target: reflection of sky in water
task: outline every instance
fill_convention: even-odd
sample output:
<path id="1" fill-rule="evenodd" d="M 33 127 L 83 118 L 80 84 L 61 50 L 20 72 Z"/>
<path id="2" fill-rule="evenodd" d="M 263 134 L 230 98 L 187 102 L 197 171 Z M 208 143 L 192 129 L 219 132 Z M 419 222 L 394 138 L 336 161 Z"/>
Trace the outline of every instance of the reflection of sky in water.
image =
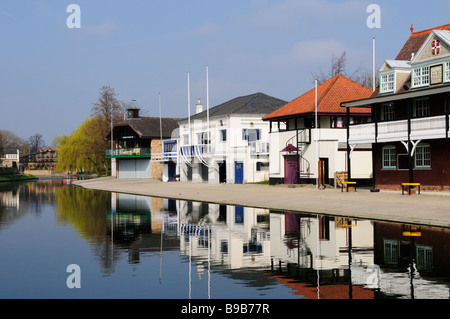
<path id="1" fill-rule="evenodd" d="M 48 181 L 15 186 L 11 189 L 0 188 L 0 197 L 8 192 L 8 199 L 0 203 L 0 298 L 88 298 L 211 299 L 262 298 L 317 298 L 317 274 L 320 279 L 320 291 L 323 297 L 349 298 L 348 250 L 349 230 L 344 219 L 293 214 L 282 212 L 266 212 L 262 210 L 182 202 L 138 196 L 89 191 L 69 186 L 59 181 Z M 370 267 L 374 262 L 374 222 L 358 220 L 352 229 L 352 292 L 354 298 L 364 296 L 374 298 L 373 290 L 365 289 Z M 387 295 L 410 299 L 412 285 L 404 266 L 393 269 L 380 269 L 381 289 Z M 434 283 L 424 274 L 414 278 L 416 297 L 449 298 L 448 282 L 438 277 Z M 69 289 L 66 285 L 67 274 L 66 269 L 69 264 L 78 264 L 81 268 L 81 289 Z M 181 225 L 201 226 L 181 233 Z M 435 245 L 433 254 L 441 250 Z M 283 274 L 277 273 L 281 264 Z M 386 226 L 376 231 L 391 229 Z"/>

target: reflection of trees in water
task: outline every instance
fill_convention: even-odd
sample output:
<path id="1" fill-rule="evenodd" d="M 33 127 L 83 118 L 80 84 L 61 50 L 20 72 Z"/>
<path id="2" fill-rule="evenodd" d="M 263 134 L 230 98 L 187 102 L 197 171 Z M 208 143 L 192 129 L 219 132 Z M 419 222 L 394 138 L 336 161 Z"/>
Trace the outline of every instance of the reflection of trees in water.
<path id="1" fill-rule="evenodd" d="M 56 216 L 57 222 L 63 225 L 71 225 L 77 230 L 81 237 L 87 241 L 91 246 L 93 253 L 98 259 L 104 273 L 108 274 L 113 271 L 113 262 L 118 259 L 119 254 L 113 254 L 110 238 L 107 234 L 107 229 L 110 225 L 107 225 L 106 214 L 111 209 L 110 198 L 110 193 L 88 190 L 76 187 L 68 187 L 66 188 L 56 188 L 56 195 L 57 201 Z"/>

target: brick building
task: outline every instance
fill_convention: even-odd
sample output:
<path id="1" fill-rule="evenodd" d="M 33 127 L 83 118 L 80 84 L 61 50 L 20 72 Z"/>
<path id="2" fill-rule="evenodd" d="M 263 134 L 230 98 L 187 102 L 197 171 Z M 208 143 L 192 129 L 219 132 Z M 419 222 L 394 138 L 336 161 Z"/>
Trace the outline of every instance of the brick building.
<path id="1" fill-rule="evenodd" d="M 370 98 L 342 103 L 348 110 L 357 107 L 366 107 L 371 111 L 372 123 L 350 125 L 348 132 L 348 146 L 353 147 L 362 143 L 371 143 L 373 151 L 373 183 L 376 188 L 400 189 L 402 183 L 420 183 L 422 189 L 439 190 L 450 190 L 450 144 L 449 140 L 450 82 L 450 24 L 414 33 L 412 26 L 410 36 L 394 60 L 385 60 L 379 71 L 381 83 Z"/>

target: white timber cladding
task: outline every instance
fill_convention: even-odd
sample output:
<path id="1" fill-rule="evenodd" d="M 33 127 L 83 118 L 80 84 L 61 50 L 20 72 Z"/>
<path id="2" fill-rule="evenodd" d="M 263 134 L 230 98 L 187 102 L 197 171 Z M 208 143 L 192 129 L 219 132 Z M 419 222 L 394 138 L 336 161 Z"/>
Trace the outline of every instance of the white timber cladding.
<path id="1" fill-rule="evenodd" d="M 226 183 L 235 183 L 235 162 L 243 163 L 243 182 L 255 182 L 268 180 L 269 123 L 262 121 L 263 114 L 259 115 L 235 115 L 210 118 L 208 122 L 206 118 L 199 120 L 191 120 L 190 133 L 188 122 L 180 123 L 180 150 L 189 156 L 180 156 L 180 176 L 181 180 L 216 183 L 220 181 L 220 170 L 222 165 L 226 165 Z M 189 154 L 189 150 L 197 151 L 196 155 Z"/>

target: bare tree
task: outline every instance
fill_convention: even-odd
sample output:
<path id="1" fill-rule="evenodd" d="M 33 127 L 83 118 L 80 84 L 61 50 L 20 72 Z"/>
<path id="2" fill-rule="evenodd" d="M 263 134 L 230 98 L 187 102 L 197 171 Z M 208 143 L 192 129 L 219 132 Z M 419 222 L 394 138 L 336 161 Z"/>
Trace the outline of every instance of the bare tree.
<path id="1" fill-rule="evenodd" d="M 329 70 L 326 74 L 321 70 L 317 73 L 312 74 L 314 80 L 317 80 L 319 84 L 324 82 L 336 75 L 340 74 L 367 87 L 372 87 L 373 75 L 369 70 L 363 68 L 361 64 L 352 72 L 350 74 L 347 70 L 347 61 L 346 50 L 340 56 L 336 56 L 332 53 L 331 60 L 331 65 Z"/>
<path id="2" fill-rule="evenodd" d="M 124 109 L 121 101 L 117 99 L 117 95 L 114 89 L 108 86 L 103 86 L 100 90 L 99 98 L 97 102 L 93 104 L 91 111 L 91 116 L 95 117 L 99 117 L 103 119 L 107 123 L 111 123 L 111 115 L 113 118 L 114 122 L 118 121 L 122 116 L 124 112 Z"/>
<path id="3" fill-rule="evenodd" d="M 5 151 L 13 149 L 19 149 L 21 155 L 22 154 L 28 154 L 30 149 L 30 146 L 28 142 L 14 134 L 13 132 L 6 130 L 0 130 L 0 156 Z"/>
<path id="4" fill-rule="evenodd" d="M 26 141 L 29 143 L 30 147 L 30 154 L 33 154 L 37 152 L 41 147 L 45 147 L 45 142 L 42 135 L 38 133 L 37 133 L 33 135 Z"/>

